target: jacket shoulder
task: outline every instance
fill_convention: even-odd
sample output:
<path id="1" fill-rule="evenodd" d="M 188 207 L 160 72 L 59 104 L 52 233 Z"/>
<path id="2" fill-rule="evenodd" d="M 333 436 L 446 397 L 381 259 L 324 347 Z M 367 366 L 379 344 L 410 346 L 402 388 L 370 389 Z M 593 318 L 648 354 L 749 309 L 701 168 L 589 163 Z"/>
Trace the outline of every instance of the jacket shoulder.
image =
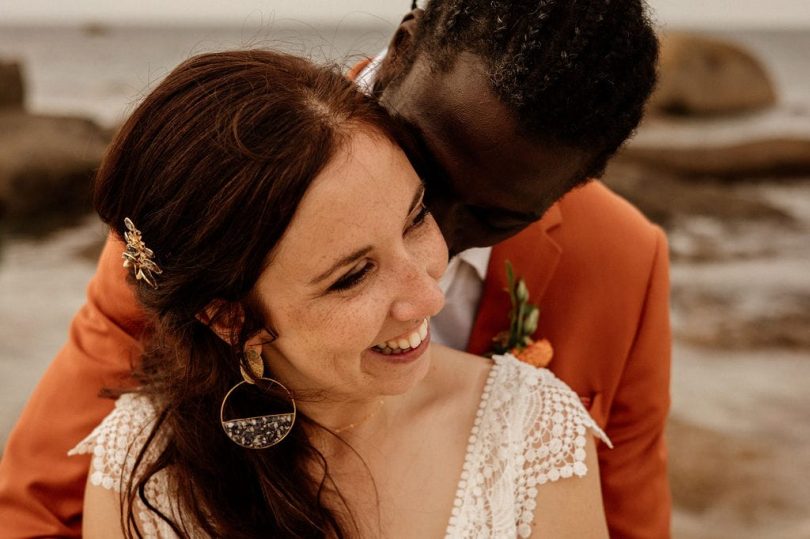
<path id="1" fill-rule="evenodd" d="M 610 238 L 624 242 L 629 240 L 655 243 L 660 232 L 660 228 L 652 223 L 632 204 L 612 191 L 600 181 L 594 180 L 568 193 L 557 203 L 562 214 L 565 228 L 581 234 L 587 234 L 599 240 Z"/>
<path id="2" fill-rule="evenodd" d="M 666 240 L 663 231 L 656 225 L 652 223 L 636 208 L 629 202 L 613 192 L 599 181 L 592 181 L 569 193 L 557 203 L 562 219 L 560 229 L 551 231 L 552 236 L 567 256 L 580 256 L 591 261 L 600 261 L 610 265 L 621 260 L 625 265 L 631 261 L 636 261 L 642 265 L 647 265 Z"/>

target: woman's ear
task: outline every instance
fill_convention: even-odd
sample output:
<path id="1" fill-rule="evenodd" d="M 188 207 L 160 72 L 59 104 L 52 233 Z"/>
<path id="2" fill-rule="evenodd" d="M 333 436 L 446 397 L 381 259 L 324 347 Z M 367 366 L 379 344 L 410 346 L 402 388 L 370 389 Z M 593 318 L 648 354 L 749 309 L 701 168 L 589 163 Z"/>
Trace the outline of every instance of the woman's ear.
<path id="1" fill-rule="evenodd" d="M 234 345 L 238 343 L 238 336 L 245 322 L 245 308 L 239 303 L 233 303 L 217 299 L 209 303 L 196 317 L 201 323 L 205 325 L 223 341 L 227 344 Z M 271 343 L 279 337 L 273 326 L 269 325 L 248 340 L 246 344 L 246 350 L 248 346 L 261 350 L 261 345 Z"/>
<path id="2" fill-rule="evenodd" d="M 243 307 L 239 304 L 217 299 L 211 302 L 200 312 L 195 316 L 199 321 L 206 326 L 218 337 L 225 343 L 234 346 L 238 341 L 238 335 L 244 323 L 245 315 Z"/>

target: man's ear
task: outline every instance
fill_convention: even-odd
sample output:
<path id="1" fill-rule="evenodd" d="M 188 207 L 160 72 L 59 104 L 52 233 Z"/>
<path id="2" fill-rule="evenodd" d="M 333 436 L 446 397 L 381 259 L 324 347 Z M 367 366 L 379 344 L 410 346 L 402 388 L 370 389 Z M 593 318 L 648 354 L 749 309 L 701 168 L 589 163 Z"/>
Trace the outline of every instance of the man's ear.
<path id="1" fill-rule="evenodd" d="M 396 30 L 389 44 L 386 58 L 395 61 L 405 55 L 411 47 L 413 43 L 413 39 L 423 14 L 424 10 L 416 8 L 412 10 L 404 16 L 400 24 Z"/>
<path id="2" fill-rule="evenodd" d="M 402 61 L 413 45 L 414 37 L 424 11 L 420 9 L 414 9 L 405 16 L 392 37 L 385 56 L 375 77 L 373 94 L 378 96 L 387 87 L 390 82 L 396 78 L 404 68 Z"/>
<path id="3" fill-rule="evenodd" d="M 412 45 L 413 39 L 424 12 L 422 9 L 417 8 L 412 10 L 404 16 L 400 24 L 394 34 L 389 44 L 388 55 L 392 54 L 402 56 Z"/>
<path id="4" fill-rule="evenodd" d="M 216 299 L 211 302 L 200 312 L 195 316 L 199 321 L 206 326 L 216 335 L 227 344 L 232 345 L 236 344 L 234 340 L 238 334 L 244 322 L 245 316 L 243 307 L 237 303 L 230 303 L 223 300 Z"/>

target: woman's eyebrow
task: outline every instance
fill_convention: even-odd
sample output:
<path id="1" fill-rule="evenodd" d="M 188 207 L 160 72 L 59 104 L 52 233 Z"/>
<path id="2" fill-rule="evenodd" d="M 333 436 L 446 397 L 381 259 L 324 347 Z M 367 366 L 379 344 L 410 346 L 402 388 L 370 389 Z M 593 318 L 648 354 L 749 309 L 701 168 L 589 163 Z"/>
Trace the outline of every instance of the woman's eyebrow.
<path id="1" fill-rule="evenodd" d="M 372 250 L 372 246 L 365 246 L 339 259 L 328 269 L 314 278 L 309 285 L 315 285 L 321 282 L 327 278 L 335 271 L 341 267 L 356 261 L 366 255 Z M 423 198 L 425 191 L 424 185 L 420 184 L 411 201 L 407 214 L 410 215 Z"/>

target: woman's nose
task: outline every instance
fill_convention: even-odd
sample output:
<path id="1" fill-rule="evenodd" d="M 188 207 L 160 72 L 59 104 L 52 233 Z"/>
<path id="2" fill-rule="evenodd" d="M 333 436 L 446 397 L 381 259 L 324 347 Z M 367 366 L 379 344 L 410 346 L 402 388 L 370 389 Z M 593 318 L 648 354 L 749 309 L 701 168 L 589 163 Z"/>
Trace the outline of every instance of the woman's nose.
<path id="1" fill-rule="evenodd" d="M 391 308 L 392 317 L 401 321 L 416 320 L 436 315 L 443 308 L 445 300 L 444 294 L 439 287 L 437 278 L 433 277 L 427 268 L 411 265 L 403 274 L 399 293 Z"/>

